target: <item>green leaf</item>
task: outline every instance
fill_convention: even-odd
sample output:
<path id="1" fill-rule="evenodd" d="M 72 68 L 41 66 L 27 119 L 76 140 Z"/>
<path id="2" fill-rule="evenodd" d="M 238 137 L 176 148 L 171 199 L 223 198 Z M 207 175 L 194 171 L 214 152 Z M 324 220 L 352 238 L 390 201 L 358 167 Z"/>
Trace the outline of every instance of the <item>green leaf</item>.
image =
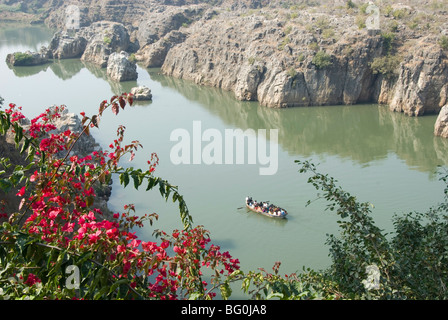
<path id="1" fill-rule="evenodd" d="M 153 188 L 157 183 L 159 179 L 155 177 L 149 177 L 148 180 L 148 184 L 146 190 L 147 191 Z"/>
<path id="2" fill-rule="evenodd" d="M 13 185 L 9 179 L 0 179 L 0 189 L 4 191 L 2 192 L 8 193 L 11 189 L 13 186 Z"/>
<path id="3" fill-rule="evenodd" d="M 25 140 L 20 151 L 21 154 L 25 152 L 29 147 L 30 141 L 30 139 L 26 138 L 25 139 Z"/>
<path id="4" fill-rule="evenodd" d="M 232 291 L 230 287 L 229 283 L 225 282 L 224 284 L 220 286 L 220 288 L 221 294 L 223 299 L 226 300 L 231 296 L 232 292 Z"/>
<path id="5" fill-rule="evenodd" d="M 120 183 L 125 187 L 129 184 L 130 178 L 129 180 L 129 175 L 127 171 L 126 171 L 121 174 L 120 173 L 119 180 L 120 178 Z"/>
<path id="6" fill-rule="evenodd" d="M 199 300 L 201 299 L 203 295 L 200 293 L 196 292 L 191 294 L 190 295 L 188 299 L 191 300 Z"/>
<path id="7" fill-rule="evenodd" d="M 117 281 L 113 283 L 114 284 L 110 287 L 108 295 L 109 295 L 115 291 L 119 286 L 124 284 L 127 285 L 129 284 L 129 280 L 127 279 L 121 279 Z"/>
<path id="8" fill-rule="evenodd" d="M 139 189 L 138 188 L 141 184 L 142 183 L 142 179 L 140 175 L 136 174 L 132 174 L 133 182 L 134 180 L 134 185 L 135 189 Z"/>
<path id="9" fill-rule="evenodd" d="M 103 297 L 102 296 L 106 294 L 109 288 L 106 286 L 104 287 L 102 287 L 99 292 L 96 293 L 93 299 L 95 300 L 99 300 Z"/>

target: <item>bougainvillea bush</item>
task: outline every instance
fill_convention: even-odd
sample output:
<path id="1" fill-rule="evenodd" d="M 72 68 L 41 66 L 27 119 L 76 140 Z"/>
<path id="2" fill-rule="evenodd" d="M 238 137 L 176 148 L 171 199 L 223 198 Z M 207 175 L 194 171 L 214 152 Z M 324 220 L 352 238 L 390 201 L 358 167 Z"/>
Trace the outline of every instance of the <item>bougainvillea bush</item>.
<path id="1" fill-rule="evenodd" d="M 82 135 L 89 135 L 91 129 L 98 128 L 103 112 L 109 109 L 116 115 L 128 105 L 132 105 L 132 94 L 123 94 L 101 102 L 97 114 L 89 117 L 82 113 L 83 132 L 57 131 L 53 121 L 58 118 L 64 106 L 49 109 L 30 121 L 29 125 L 23 126 L 25 117 L 20 108 L 13 104 L 0 113 L 0 136 L 13 136 L 17 150 L 23 155 L 24 164 L 16 164 L 2 155 L 0 159 L 0 190 L 5 194 L 14 192 L 20 201 L 15 212 L 6 210 L 0 211 L 3 222 L 0 228 L 0 299 L 183 299 L 187 298 L 210 299 L 216 295 L 213 289 L 218 288 L 225 277 L 239 270 L 239 261 L 211 243 L 209 232 L 202 226 L 193 226 L 193 220 L 182 196 L 175 187 L 165 180 L 154 175 L 158 160 L 156 153 L 151 155 L 146 170 L 120 167 L 120 160 L 125 156 L 132 160 L 141 146 L 138 140 L 123 146 L 124 126 L 117 127 L 117 136 L 106 151 L 95 151 L 84 157 L 75 154 L 72 149 Z M 180 215 L 184 228 L 170 232 L 155 230 L 157 242 L 145 242 L 136 236 L 135 229 L 154 222 L 158 218 L 155 213 L 139 216 L 135 215 L 135 207 L 131 204 L 124 204 L 123 212 L 106 214 L 95 206 L 95 189 L 98 184 L 107 184 L 114 174 L 123 186 L 144 187 L 157 190 L 164 198 L 178 203 Z M 207 278 L 209 283 L 204 280 L 203 271 L 207 268 L 211 270 Z"/>

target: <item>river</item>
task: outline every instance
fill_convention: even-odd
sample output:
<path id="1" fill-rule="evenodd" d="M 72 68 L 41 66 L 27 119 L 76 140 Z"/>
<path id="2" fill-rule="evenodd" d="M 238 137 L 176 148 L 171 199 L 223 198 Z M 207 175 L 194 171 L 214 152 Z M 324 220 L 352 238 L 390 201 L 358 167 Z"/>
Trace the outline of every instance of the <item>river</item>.
<path id="1" fill-rule="evenodd" d="M 100 129 L 92 133 L 100 144 L 107 147 L 114 138 L 117 126 L 122 123 L 127 129 L 125 137 L 127 141 L 138 140 L 144 145 L 133 162 L 122 165 L 145 168 L 151 152 L 156 152 L 161 160 L 156 173 L 178 187 L 187 202 L 195 224 L 202 225 L 211 232 L 212 241 L 239 259 L 244 270 L 255 270 L 259 267 L 270 269 L 277 260 L 282 262 L 280 272 L 284 274 L 300 271 L 303 266 L 319 270 L 329 265 L 328 248 L 325 244 L 326 234 L 336 234 L 338 230 L 334 214 L 325 210 L 327 203 L 321 199 L 306 207 L 306 201 L 317 199 L 317 192 L 307 181 L 308 176 L 299 173 L 294 160 L 312 160 L 320 171 L 336 178 L 344 189 L 357 196 L 360 201 L 369 201 L 374 205 L 373 216 L 378 225 L 385 230 L 392 230 L 392 215 L 415 211 L 422 211 L 439 202 L 443 196 L 443 186 L 436 173 L 438 165 L 447 165 L 448 141 L 433 135 L 435 115 L 413 118 L 389 111 L 387 106 L 373 105 L 332 106 L 283 109 L 269 109 L 254 102 L 238 102 L 231 93 L 164 76 L 156 69 L 144 69 L 138 65 L 138 81 L 115 83 L 108 80 L 104 70 L 76 59 L 58 61 L 42 66 L 9 68 L 5 62 L 7 53 L 29 49 L 36 51 L 51 40 L 52 32 L 44 27 L 0 25 L 0 94 L 5 100 L 5 105 L 11 102 L 23 107 L 23 112 L 29 117 L 35 116 L 49 106 L 65 104 L 71 112 L 93 114 L 97 111 L 100 101 L 129 90 L 136 85 L 146 85 L 152 89 L 153 102 L 139 103 L 120 112 L 118 117 L 107 111 L 101 122 Z M 170 134 L 177 129 L 184 129 L 192 134 L 195 121 L 200 121 L 202 131 L 215 129 L 224 136 L 225 130 L 278 129 L 278 144 L 273 139 L 271 147 L 278 148 L 278 171 L 272 175 L 259 175 L 260 164 L 187 164 L 174 165 L 170 153 L 176 142 L 170 141 Z M 135 203 L 139 214 L 158 212 L 159 218 L 154 227 L 168 231 L 182 227 L 175 205 L 163 201 L 157 191 L 146 193 L 142 190 L 136 191 L 131 187 L 122 189 L 115 178 L 109 206 L 115 211 L 121 211 L 124 204 Z M 247 195 L 259 200 L 268 200 L 287 209 L 288 219 L 280 221 L 257 215 L 241 208 Z M 148 226 L 137 231 L 144 241 L 152 240 L 153 227 Z"/>

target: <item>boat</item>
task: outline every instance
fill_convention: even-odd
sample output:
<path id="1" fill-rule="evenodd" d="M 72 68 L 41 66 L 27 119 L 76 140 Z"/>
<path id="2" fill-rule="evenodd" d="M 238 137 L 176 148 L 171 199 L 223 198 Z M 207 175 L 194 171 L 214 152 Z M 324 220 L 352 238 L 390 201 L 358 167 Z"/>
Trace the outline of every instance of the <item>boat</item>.
<path id="1" fill-rule="evenodd" d="M 286 210 L 275 205 L 269 204 L 269 202 L 268 201 L 264 202 L 258 202 L 254 200 L 253 201 L 251 197 L 247 197 L 246 200 L 246 208 L 252 211 L 263 215 L 272 218 L 278 218 L 282 219 L 286 218 L 287 214 L 288 214 Z"/>

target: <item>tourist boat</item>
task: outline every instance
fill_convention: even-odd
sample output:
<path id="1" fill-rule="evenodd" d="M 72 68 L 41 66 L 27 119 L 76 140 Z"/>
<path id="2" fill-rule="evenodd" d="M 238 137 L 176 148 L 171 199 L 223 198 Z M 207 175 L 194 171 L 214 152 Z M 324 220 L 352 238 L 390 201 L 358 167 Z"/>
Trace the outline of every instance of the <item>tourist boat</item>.
<path id="1" fill-rule="evenodd" d="M 268 203 L 268 208 L 270 203 L 266 202 L 261 202 L 254 201 L 249 197 L 247 197 L 246 200 L 246 208 L 252 211 L 263 215 L 269 217 L 274 218 L 278 218 L 282 219 L 286 218 L 287 214 L 288 214 L 287 211 L 277 206 L 273 205 L 274 208 L 276 209 L 275 212 L 271 212 L 267 209 L 263 210 L 262 206 L 263 204 L 264 203 Z M 253 205 L 256 203 L 260 205 L 257 206 Z"/>

